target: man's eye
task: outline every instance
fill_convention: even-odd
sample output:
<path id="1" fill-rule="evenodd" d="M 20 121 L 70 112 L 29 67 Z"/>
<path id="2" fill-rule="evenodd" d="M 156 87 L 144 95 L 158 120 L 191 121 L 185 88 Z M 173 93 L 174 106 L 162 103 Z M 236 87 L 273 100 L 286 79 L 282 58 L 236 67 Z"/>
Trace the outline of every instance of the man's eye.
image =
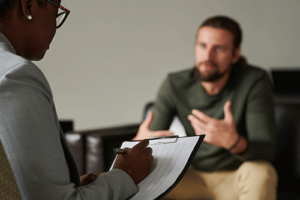
<path id="1" fill-rule="evenodd" d="M 225 49 L 221 46 L 216 46 L 215 49 L 218 50 L 223 50 Z"/>
<path id="2" fill-rule="evenodd" d="M 201 43 L 199 43 L 198 46 L 202 48 L 205 48 L 205 44 Z"/>

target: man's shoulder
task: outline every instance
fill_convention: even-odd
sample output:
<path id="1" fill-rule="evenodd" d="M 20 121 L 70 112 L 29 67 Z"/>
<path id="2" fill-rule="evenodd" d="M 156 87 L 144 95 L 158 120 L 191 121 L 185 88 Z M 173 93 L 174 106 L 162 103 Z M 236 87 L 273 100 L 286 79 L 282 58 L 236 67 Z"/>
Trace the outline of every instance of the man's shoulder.
<path id="1" fill-rule="evenodd" d="M 239 69 L 237 75 L 239 78 L 240 79 L 249 79 L 254 81 L 261 78 L 268 78 L 266 70 L 258 66 L 257 66 L 250 64 L 245 64 L 245 63 L 236 67 L 240 67 L 240 71 Z"/>
<path id="2" fill-rule="evenodd" d="M 184 69 L 182 70 L 169 73 L 162 84 L 160 90 L 164 92 L 162 93 L 175 92 L 179 92 L 185 89 L 191 85 L 192 81 L 196 81 L 195 80 L 193 77 L 195 67 L 190 67 L 190 68 Z"/>
<path id="3" fill-rule="evenodd" d="M 247 70 L 247 73 L 256 74 L 260 75 L 261 74 L 265 74 L 266 72 L 266 70 L 261 67 L 251 64 L 245 64 L 243 65 L 246 72 Z"/>
<path id="4" fill-rule="evenodd" d="M 182 70 L 174 72 L 169 73 L 167 77 L 168 80 L 172 82 L 174 81 L 178 83 L 180 83 L 188 81 L 193 80 L 193 75 L 195 68 L 196 67 L 192 67 Z"/>

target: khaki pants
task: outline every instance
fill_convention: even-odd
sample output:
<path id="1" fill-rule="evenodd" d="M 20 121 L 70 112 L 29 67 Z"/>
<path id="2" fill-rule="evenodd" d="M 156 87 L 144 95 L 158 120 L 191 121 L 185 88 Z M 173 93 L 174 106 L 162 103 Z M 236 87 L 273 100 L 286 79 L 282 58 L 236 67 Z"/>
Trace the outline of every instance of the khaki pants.
<path id="1" fill-rule="evenodd" d="M 245 162 L 236 170 L 226 170 L 214 172 L 205 172 L 196 170 L 191 167 L 180 182 L 164 199 L 189 200 L 275 200 L 277 192 L 277 174 L 275 169 L 270 163 L 263 161 L 252 161 L 250 162 Z"/>

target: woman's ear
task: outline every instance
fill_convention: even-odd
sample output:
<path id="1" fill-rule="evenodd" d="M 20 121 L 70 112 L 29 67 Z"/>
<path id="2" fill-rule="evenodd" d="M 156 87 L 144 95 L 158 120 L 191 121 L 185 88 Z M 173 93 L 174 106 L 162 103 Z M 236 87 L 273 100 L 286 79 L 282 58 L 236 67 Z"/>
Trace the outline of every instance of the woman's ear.
<path id="1" fill-rule="evenodd" d="M 21 5 L 22 15 L 28 20 L 30 21 L 33 17 L 31 13 L 31 11 L 33 3 L 34 0 L 22 0 L 20 1 Z"/>

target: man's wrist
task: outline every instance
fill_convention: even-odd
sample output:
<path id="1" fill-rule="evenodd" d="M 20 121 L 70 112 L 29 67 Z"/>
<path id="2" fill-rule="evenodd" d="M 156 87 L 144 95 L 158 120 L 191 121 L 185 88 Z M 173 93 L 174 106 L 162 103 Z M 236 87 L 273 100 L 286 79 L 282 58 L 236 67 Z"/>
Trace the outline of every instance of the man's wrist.
<path id="1" fill-rule="evenodd" d="M 245 137 L 241 136 L 240 135 L 240 139 L 238 143 L 230 152 L 231 153 L 235 154 L 239 154 L 239 155 L 243 154 L 247 151 L 248 147 L 248 141 Z"/>
<path id="2" fill-rule="evenodd" d="M 229 148 L 228 147 L 227 151 L 231 151 L 233 149 L 237 146 L 241 139 L 241 135 L 238 134 L 238 137 L 234 144 Z"/>

